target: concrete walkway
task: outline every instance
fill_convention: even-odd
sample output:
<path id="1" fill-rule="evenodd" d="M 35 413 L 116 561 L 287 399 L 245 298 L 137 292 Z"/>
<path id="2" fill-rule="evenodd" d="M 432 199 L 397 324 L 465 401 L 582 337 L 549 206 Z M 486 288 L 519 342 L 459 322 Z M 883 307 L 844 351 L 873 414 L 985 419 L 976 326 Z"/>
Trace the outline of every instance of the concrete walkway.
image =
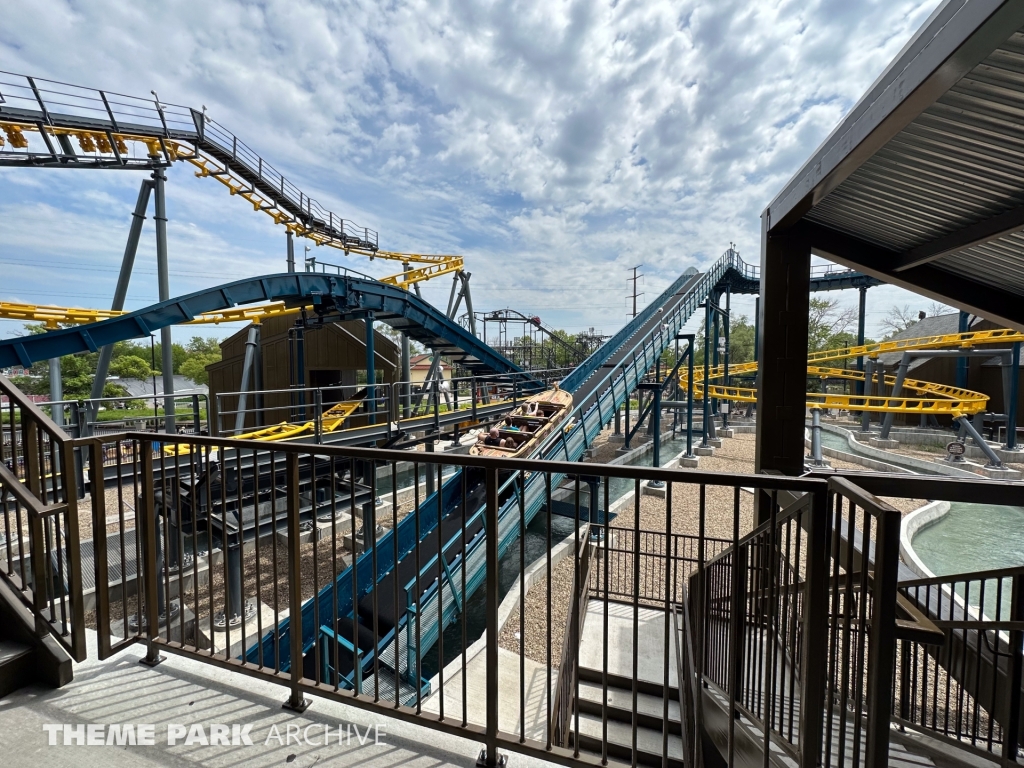
<path id="1" fill-rule="evenodd" d="M 638 621 L 637 679 L 661 685 L 664 681 L 665 655 L 664 631 L 665 621 L 664 611 L 641 607 L 637 609 Z M 623 603 L 608 602 L 608 673 L 632 679 L 633 675 L 633 633 L 634 607 Z M 588 604 L 579 653 L 579 666 L 595 670 L 603 670 L 603 638 L 605 601 L 591 600 Z M 676 666 L 675 633 L 670 631 L 668 663 L 670 687 L 678 687 L 678 676 Z"/>
<path id="2" fill-rule="evenodd" d="M 134 766 L 268 766 L 357 765 L 364 768 L 474 766 L 480 744 L 326 699 L 316 698 L 301 716 L 281 708 L 287 688 L 171 654 L 155 669 L 139 664 L 145 649 L 138 644 L 105 661 L 96 661 L 95 634 L 90 632 L 90 660 L 75 666 L 75 680 L 63 689 L 25 688 L 0 701 L 0 762 L 7 768 L 42 765 L 73 768 L 92 766 L 115 768 Z M 118 746 L 64 745 L 64 732 L 56 731 L 52 747 L 44 724 L 101 725 L 126 724 L 154 725 L 154 745 Z M 188 731 L 201 726 L 208 741 L 214 724 L 249 728 L 250 747 L 239 738 L 236 745 L 203 745 L 201 738 L 188 745 Z M 508 765 L 520 768 L 551 765 L 545 762 L 510 753 Z M 185 726 L 174 747 L 167 744 L 170 725 Z M 330 727 L 330 742 L 324 746 L 324 725 Z M 112 735 L 105 727 L 100 738 Z"/>
<path id="3" fill-rule="evenodd" d="M 524 659 L 525 703 L 520 701 L 520 655 L 499 647 L 498 651 L 499 730 L 520 735 L 522 728 L 521 703 L 525 704 L 525 734 L 527 738 L 546 741 L 548 724 L 547 667 L 529 659 Z M 486 712 L 486 661 L 484 648 L 479 644 L 479 649 L 467 659 L 466 690 L 467 718 L 470 723 L 484 725 Z M 462 673 L 461 669 L 445 677 L 444 692 L 444 708 L 446 718 L 462 722 Z M 423 711 L 440 713 L 441 692 L 436 690 L 423 704 Z M 557 684 L 558 672 L 554 668 L 551 672 L 551 701 L 554 701 L 554 690 Z"/>

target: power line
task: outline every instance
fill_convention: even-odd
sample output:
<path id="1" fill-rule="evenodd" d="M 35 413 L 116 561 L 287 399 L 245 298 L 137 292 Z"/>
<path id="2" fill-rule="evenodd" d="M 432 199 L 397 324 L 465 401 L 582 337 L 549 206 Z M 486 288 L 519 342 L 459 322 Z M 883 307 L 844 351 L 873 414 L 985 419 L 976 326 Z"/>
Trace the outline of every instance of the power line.
<path id="1" fill-rule="evenodd" d="M 638 269 L 644 265 L 641 264 L 631 268 L 633 275 L 628 280 L 632 282 L 632 294 L 627 296 L 627 298 L 632 298 L 632 317 L 636 318 L 637 312 L 637 298 L 644 295 L 644 293 L 637 293 L 637 281 L 643 278 L 644 274 L 638 274 Z"/>

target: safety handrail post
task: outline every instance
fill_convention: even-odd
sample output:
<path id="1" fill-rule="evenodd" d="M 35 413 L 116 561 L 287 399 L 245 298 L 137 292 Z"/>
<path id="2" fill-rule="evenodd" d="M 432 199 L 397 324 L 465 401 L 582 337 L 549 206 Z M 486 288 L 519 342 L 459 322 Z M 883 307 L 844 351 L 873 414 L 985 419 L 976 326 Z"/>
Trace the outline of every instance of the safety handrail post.
<path id="1" fill-rule="evenodd" d="M 490 768 L 497 768 L 500 762 L 497 746 L 499 726 L 498 651 L 499 620 L 498 615 L 499 601 L 499 527 L 498 523 L 499 501 L 498 492 L 499 480 L 497 467 L 490 466 L 485 469 L 486 565 L 486 725 L 485 749 L 477 764 Z"/>
<path id="2" fill-rule="evenodd" d="M 828 544 L 829 529 L 827 524 L 828 508 L 828 493 L 824 487 L 811 492 L 810 509 L 806 513 L 807 551 L 800 666 L 800 699 L 801 703 L 799 737 L 800 765 L 805 766 L 817 766 L 822 751 L 826 678 L 826 645 L 821 639 L 827 637 L 829 611 L 828 600 L 829 549 Z"/>
<path id="3" fill-rule="evenodd" d="M 300 542 L 300 501 L 299 492 L 300 476 L 298 454 L 289 451 L 286 461 L 286 506 L 289 559 L 289 583 L 288 587 L 289 617 L 288 639 L 290 658 L 290 697 L 282 707 L 297 712 L 302 712 L 308 707 L 309 701 L 305 699 L 299 685 L 303 671 L 302 622 L 302 580 Z"/>
<path id="4" fill-rule="evenodd" d="M 143 605 L 139 605 L 139 627 L 145 626 L 147 653 L 141 663 L 151 666 L 158 664 L 163 660 L 156 643 L 159 633 L 159 585 L 160 575 L 158 544 L 159 528 L 155 506 L 155 483 L 153 441 L 147 438 L 139 441 L 142 469 L 142 499 L 139 518 L 137 523 L 143 540 L 143 567 L 139 569 L 143 574 L 143 582 L 145 617 L 141 615 Z"/>
<path id="5" fill-rule="evenodd" d="M 1002 756 L 1005 764 L 1015 763 L 1018 755 L 1020 735 L 1020 722 L 1022 711 L 1022 666 L 1024 666 L 1024 656 L 1021 649 L 1024 642 L 1024 631 L 1017 629 L 1009 632 L 1009 648 L 1013 650 L 1008 660 L 1005 711 L 1002 725 L 1003 729 L 1003 747 Z M 1024 622 L 1024 577 L 1018 574 L 1012 578 L 1010 620 L 1016 622 Z"/>

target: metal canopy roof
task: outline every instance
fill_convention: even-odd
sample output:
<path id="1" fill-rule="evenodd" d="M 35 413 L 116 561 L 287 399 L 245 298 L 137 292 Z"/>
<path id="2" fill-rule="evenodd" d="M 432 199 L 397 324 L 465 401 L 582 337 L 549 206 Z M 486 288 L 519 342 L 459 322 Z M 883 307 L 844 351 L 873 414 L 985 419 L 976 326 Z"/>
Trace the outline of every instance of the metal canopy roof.
<path id="1" fill-rule="evenodd" d="M 842 122 L 766 209 L 763 222 L 769 236 L 808 237 L 813 251 L 884 280 L 943 300 L 996 321 L 1024 328 L 1024 217 L 1024 0 L 949 0 L 939 7 Z"/>

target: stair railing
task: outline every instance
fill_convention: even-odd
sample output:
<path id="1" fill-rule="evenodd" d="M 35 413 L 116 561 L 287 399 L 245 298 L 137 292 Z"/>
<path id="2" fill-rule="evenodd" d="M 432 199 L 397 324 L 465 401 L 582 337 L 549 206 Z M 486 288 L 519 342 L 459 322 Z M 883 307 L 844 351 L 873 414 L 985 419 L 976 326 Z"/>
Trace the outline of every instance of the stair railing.
<path id="1" fill-rule="evenodd" d="M 5 377 L 0 376 L 0 392 L 3 396 L 0 449 L 0 533 L 3 537 L 0 559 L 0 577 L 34 614 L 39 634 L 51 633 L 76 661 L 84 660 L 86 653 L 75 470 L 73 441 L 37 406 Z"/>
<path id="2" fill-rule="evenodd" d="M 557 681 L 552 708 L 551 731 L 552 743 L 567 748 L 572 730 L 571 721 L 574 711 L 578 714 L 576 697 L 579 667 L 579 649 L 589 600 L 590 590 L 593 545 L 590 541 L 589 525 L 580 530 L 579 546 L 575 554 L 577 566 L 574 572 L 575 583 L 567 617 Z"/>

